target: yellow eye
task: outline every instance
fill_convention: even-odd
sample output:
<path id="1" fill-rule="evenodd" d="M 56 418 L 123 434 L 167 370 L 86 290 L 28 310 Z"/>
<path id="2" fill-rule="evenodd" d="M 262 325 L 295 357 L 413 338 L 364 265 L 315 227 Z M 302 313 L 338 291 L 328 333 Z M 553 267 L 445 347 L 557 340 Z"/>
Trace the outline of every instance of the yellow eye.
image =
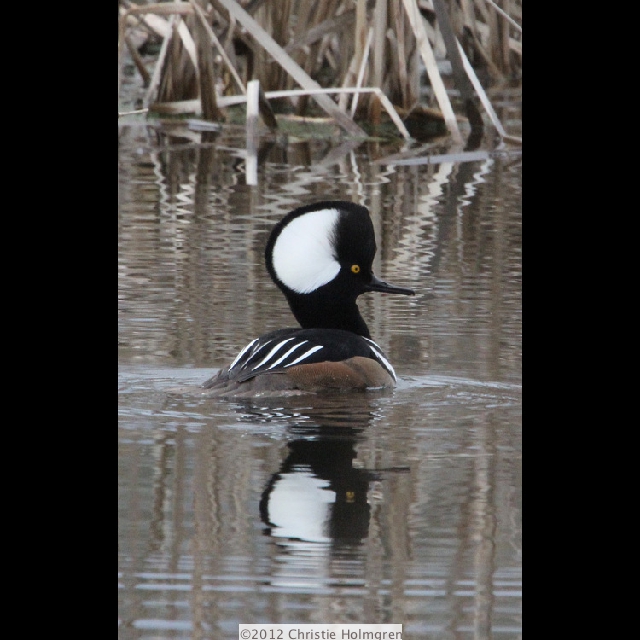
<path id="1" fill-rule="evenodd" d="M 357 274 L 360 272 L 360 266 L 357 264 L 353 264 L 351 267 L 351 269 L 352 273 Z"/>

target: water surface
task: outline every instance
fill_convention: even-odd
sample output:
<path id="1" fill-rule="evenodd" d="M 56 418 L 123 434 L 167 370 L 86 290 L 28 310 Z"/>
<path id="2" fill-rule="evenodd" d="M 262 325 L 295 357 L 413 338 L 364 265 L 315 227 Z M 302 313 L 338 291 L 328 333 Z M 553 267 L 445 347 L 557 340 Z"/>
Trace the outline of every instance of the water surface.
<path id="1" fill-rule="evenodd" d="M 521 155 L 499 150 L 468 161 L 403 164 L 388 158 L 446 153 L 433 143 L 371 142 L 343 147 L 330 141 L 281 138 L 261 144 L 258 186 L 246 185 L 243 131 L 229 128 L 201 145 L 199 135 L 167 136 L 141 123 L 119 127 L 118 290 L 119 417 L 118 610 L 120 638 L 237 638 L 237 623 L 402 622 L 406 638 L 521 638 Z M 320 199 L 354 199 L 370 208 L 379 248 L 374 268 L 379 278 L 417 290 L 414 297 L 367 294 L 358 301 L 373 336 L 392 362 L 401 381 L 395 391 L 255 402 L 222 401 L 167 393 L 177 385 L 198 385 L 231 361 L 241 347 L 261 333 L 295 324 L 285 301 L 264 270 L 263 250 L 270 228 L 291 208 Z"/>

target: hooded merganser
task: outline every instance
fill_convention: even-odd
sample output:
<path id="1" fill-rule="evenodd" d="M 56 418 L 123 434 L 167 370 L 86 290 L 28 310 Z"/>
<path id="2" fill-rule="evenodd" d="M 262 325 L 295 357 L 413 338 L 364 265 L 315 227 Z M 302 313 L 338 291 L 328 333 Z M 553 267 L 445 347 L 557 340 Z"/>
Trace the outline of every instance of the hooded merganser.
<path id="1" fill-rule="evenodd" d="M 202 385 L 211 395 L 224 396 L 288 395 L 334 389 L 360 389 L 393 387 L 397 379 L 393 368 L 378 345 L 372 340 L 367 326 L 359 312 L 356 302 L 357 296 L 368 291 L 413 295 L 414 291 L 389 284 L 376 278 L 371 269 L 376 250 L 374 229 L 367 208 L 349 201 L 323 201 L 297 208 L 285 216 L 272 230 L 265 249 L 266 269 L 286 297 L 292 312 L 301 327 L 276 330 L 253 340 L 240 352 L 231 364 Z"/>

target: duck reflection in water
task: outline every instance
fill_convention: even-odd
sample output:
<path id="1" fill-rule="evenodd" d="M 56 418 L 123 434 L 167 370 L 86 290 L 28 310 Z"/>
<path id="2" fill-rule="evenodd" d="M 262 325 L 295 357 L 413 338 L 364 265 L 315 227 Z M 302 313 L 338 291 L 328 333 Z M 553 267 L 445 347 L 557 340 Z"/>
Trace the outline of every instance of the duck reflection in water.
<path id="1" fill-rule="evenodd" d="M 338 547 L 360 543 L 368 534 L 370 509 L 367 497 L 370 482 L 378 476 L 366 470 L 353 467 L 353 460 L 357 455 L 355 448 L 357 437 L 353 429 L 346 427 L 341 435 L 319 426 L 315 431 L 315 439 L 296 439 L 288 444 L 289 452 L 279 471 L 273 475 L 263 493 L 260 503 L 260 514 L 269 534 L 274 537 L 324 543 L 331 542 Z"/>
<path id="2" fill-rule="evenodd" d="M 357 456 L 356 445 L 367 437 L 367 431 L 376 420 L 380 420 L 375 403 L 376 394 L 364 393 L 346 396 L 339 394 L 322 400 L 316 399 L 313 408 L 289 407 L 288 412 L 279 406 L 272 416 L 280 421 L 285 414 L 289 438 L 287 454 L 279 469 L 272 474 L 261 495 L 259 510 L 266 534 L 278 545 L 278 563 L 270 583 L 301 588 L 319 588 L 323 576 L 330 577 L 329 562 L 332 558 L 354 557 L 361 554 L 364 540 L 368 537 L 371 508 L 369 501 L 371 482 L 383 480 L 386 474 L 393 472 L 407 472 L 408 468 L 374 469 L 356 468 L 353 463 Z M 250 410 L 242 417 L 270 422 L 269 412 L 262 407 L 259 411 Z"/>

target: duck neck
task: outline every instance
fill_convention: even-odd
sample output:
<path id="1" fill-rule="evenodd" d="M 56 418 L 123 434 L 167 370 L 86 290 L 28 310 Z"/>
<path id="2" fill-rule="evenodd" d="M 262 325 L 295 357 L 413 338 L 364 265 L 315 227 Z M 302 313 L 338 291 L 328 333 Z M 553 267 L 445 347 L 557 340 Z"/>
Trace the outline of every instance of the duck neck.
<path id="1" fill-rule="evenodd" d="M 303 328 L 321 328 L 346 330 L 369 339 L 370 334 L 367 326 L 359 311 L 358 307 L 355 301 L 349 303 L 333 304 L 325 304 L 320 307 L 312 302 L 305 300 L 305 296 L 292 296 L 288 298 L 289 305 L 296 319 Z"/>

